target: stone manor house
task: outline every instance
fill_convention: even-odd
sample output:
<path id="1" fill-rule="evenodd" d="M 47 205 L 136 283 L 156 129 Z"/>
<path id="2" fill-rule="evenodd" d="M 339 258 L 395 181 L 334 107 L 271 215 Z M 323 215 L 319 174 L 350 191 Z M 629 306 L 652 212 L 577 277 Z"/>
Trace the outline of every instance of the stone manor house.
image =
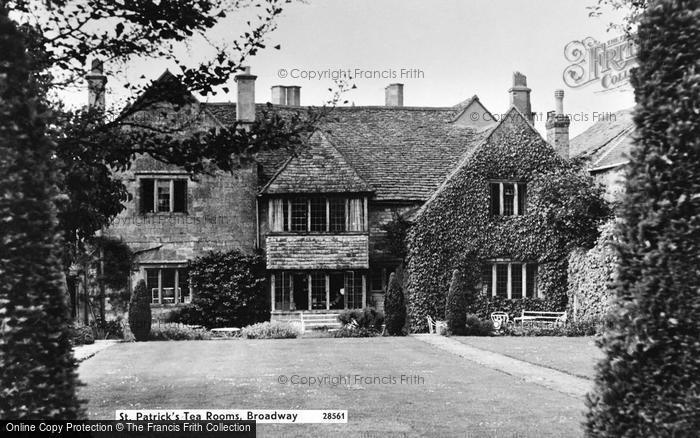
<path id="1" fill-rule="evenodd" d="M 345 308 L 382 307 L 389 274 L 401 268 L 402 259 L 386 250 L 384 226 L 398 215 L 410 220 L 472 148 L 499 128 L 500 123 L 475 95 L 451 107 L 408 107 L 403 105 L 404 85 L 392 83 L 385 88 L 385 106 L 336 107 L 331 115 L 308 140 L 307 150 L 295 157 L 283 152 L 261 154 L 256 163 L 231 172 L 192 176 L 179 168 L 159 162 L 149 156 L 138 156 L 129 171 L 121 174 L 133 198 L 105 233 L 124 240 L 137 256 L 131 284 L 143 278 L 151 292 L 155 312 L 188 303 L 196 293 L 188 284 L 188 262 L 208 252 L 236 249 L 246 252 L 263 250 L 269 277 L 269 299 L 272 318 L 286 318 L 297 312 L 332 313 Z M 256 102 L 255 76 L 248 69 L 237 77 L 237 103 L 193 102 L 201 130 L 225 125 L 234 121 L 253 122 L 267 106 Z M 569 118 L 563 114 L 563 90 L 555 91 L 556 110 L 549 114 L 546 139 L 559 154 L 569 157 Z M 504 215 L 522 215 L 526 194 L 525 184 L 498 183 L 490 188 L 491 202 Z M 511 109 L 507 114 L 534 122 L 526 76 L 515 72 L 509 94 Z M 302 111 L 300 86 L 274 86 L 270 98 L 273 111 Z M 536 269 L 523 272 L 524 296 L 537 296 Z M 91 89 L 107 80 L 98 70 L 88 77 Z M 578 154 L 604 149 L 606 144 L 579 146 Z M 158 81 L 174 80 L 167 71 Z"/>

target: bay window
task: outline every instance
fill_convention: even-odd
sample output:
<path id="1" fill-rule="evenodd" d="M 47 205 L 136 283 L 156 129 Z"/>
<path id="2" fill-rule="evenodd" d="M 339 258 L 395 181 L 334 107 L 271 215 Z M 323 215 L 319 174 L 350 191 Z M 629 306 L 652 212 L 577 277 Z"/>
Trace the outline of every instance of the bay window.
<path id="1" fill-rule="evenodd" d="M 315 196 L 311 197 L 280 198 L 270 199 L 268 203 L 268 219 L 271 232 L 324 233 L 362 232 L 367 231 L 367 199 L 358 197 L 347 198 Z"/>

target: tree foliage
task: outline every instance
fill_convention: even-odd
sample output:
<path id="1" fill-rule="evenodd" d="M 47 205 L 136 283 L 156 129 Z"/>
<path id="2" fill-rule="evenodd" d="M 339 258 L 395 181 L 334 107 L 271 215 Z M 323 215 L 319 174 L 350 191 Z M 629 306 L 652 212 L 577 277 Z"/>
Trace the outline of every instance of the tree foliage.
<path id="1" fill-rule="evenodd" d="M 406 322 L 406 307 L 404 295 L 402 288 L 397 278 L 395 273 L 392 272 L 390 276 L 384 303 L 385 319 L 385 326 L 389 335 L 396 336 L 400 336 L 404 334 L 404 326 Z"/>
<path id="2" fill-rule="evenodd" d="M 589 436 L 611 437 L 632 436 L 677 437 L 696 436 L 700 426 L 700 289 L 700 188 L 700 71 L 697 63 L 700 58 L 700 6 L 697 1 L 679 0 L 658 0 L 650 2 L 638 29 L 638 68 L 633 71 L 632 81 L 637 102 L 634 118 L 637 128 L 637 139 L 627 172 L 626 195 L 622 204 L 618 251 L 619 261 L 611 328 L 604 334 L 601 344 L 606 356 L 598 365 L 595 388 L 588 398 L 589 411 L 586 429 Z"/>
<path id="3" fill-rule="evenodd" d="M 133 334 L 136 341 L 148 341 L 151 330 L 152 315 L 150 306 L 151 302 L 151 296 L 144 280 L 140 280 L 137 284 L 133 292 L 129 305 L 129 311 L 128 318 L 129 326 Z"/>
<path id="4" fill-rule="evenodd" d="M 71 351 L 71 331 L 60 261 L 60 238 L 57 231 L 56 210 L 54 206 L 57 176 L 51 166 L 52 142 L 45 134 L 47 124 L 51 122 L 51 114 L 43 101 L 42 90 L 33 79 L 21 32 L 9 17 L 7 7 L 0 2 L 0 176 L 0 277 L 0 314 L 2 329 L 0 345 L 0 419 L 23 419 L 64 420 L 80 418 L 83 414 L 75 391 L 77 384 L 76 364 Z"/>
<path id="5" fill-rule="evenodd" d="M 212 252 L 193 261 L 190 266 L 190 280 L 194 293 L 192 303 L 183 310 L 178 317 L 179 322 L 203 325 L 208 328 L 227 327 L 242 327 L 269 319 L 269 302 L 265 287 L 266 280 L 264 259 L 259 255 L 248 255 L 236 250 L 226 252 Z"/>
<path id="6" fill-rule="evenodd" d="M 469 287 L 476 288 L 482 268 L 490 260 L 498 258 L 538 263 L 538 289 L 544 297 L 510 300 L 481 291 L 468 306 L 469 312 L 483 317 L 496 310 L 509 312 L 514 317 L 526 305 L 528 310 L 564 310 L 567 298 L 567 267 L 569 252 L 578 245 L 592 244 L 597 237 L 599 224 L 610 214 L 602 198 L 602 191 L 582 169 L 562 158 L 536 133 L 520 115 L 510 112 L 505 119 L 482 144 L 475 147 L 469 158 L 450 178 L 417 216 L 409 231 L 407 264 L 409 275 L 407 288 L 409 317 L 412 331 L 426 331 L 426 315 L 445 315 L 446 292 L 454 269 L 461 269 Z M 524 181 L 527 185 L 525 216 L 491 216 L 489 208 L 489 182 L 494 180 Z"/>

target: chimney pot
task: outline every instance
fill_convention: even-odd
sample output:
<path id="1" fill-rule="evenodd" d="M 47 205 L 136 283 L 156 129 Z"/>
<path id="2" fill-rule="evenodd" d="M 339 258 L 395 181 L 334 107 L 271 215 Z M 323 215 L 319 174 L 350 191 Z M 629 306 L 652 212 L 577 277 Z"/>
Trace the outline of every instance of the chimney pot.
<path id="1" fill-rule="evenodd" d="M 558 154 L 565 158 L 569 159 L 569 133 L 570 119 L 563 111 L 563 104 L 564 90 L 556 90 L 554 94 L 555 100 L 555 111 L 549 111 L 547 114 L 546 128 L 547 136 L 547 140 L 554 148 Z"/>
<path id="2" fill-rule="evenodd" d="M 105 107 L 105 95 L 107 78 L 103 73 L 103 62 L 97 59 L 93 59 L 91 63 L 91 71 L 86 77 L 88 84 L 88 109 L 102 111 Z"/>
<path id="3" fill-rule="evenodd" d="M 385 105 L 389 107 L 403 107 L 403 90 L 404 84 L 398 83 L 394 83 L 396 84 L 391 84 L 385 87 Z"/>
<path id="4" fill-rule="evenodd" d="M 275 105 L 287 105 L 287 100 L 286 87 L 281 85 L 271 86 L 271 103 Z"/>
<path id="5" fill-rule="evenodd" d="M 516 108 L 527 118 L 530 123 L 534 123 L 534 119 L 531 107 L 530 96 L 531 89 L 527 87 L 527 83 L 526 76 L 517 71 L 513 73 L 513 86 L 508 90 L 510 97 L 510 105 Z"/>
<path id="6" fill-rule="evenodd" d="M 249 66 L 243 67 L 243 72 L 235 76 L 235 80 L 237 83 L 237 94 L 236 117 L 239 122 L 250 123 L 254 122 L 256 117 L 255 98 L 255 81 L 257 77 L 251 74 L 251 70 Z"/>
<path id="7" fill-rule="evenodd" d="M 288 86 L 286 88 L 287 94 L 286 92 L 287 98 L 287 105 L 296 107 L 300 106 L 300 92 L 301 86 Z"/>

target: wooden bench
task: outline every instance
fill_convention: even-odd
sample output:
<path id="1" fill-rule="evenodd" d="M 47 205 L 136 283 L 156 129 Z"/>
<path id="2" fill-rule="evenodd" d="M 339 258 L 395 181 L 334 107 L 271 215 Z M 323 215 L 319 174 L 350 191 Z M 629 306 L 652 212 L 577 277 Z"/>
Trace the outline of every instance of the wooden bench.
<path id="1" fill-rule="evenodd" d="M 566 322 L 567 317 L 566 312 L 529 311 L 523 310 L 520 317 L 515 317 L 514 321 L 517 326 L 518 322 L 523 326 L 528 323 L 532 326 L 552 327 L 553 326 L 563 326 Z"/>

